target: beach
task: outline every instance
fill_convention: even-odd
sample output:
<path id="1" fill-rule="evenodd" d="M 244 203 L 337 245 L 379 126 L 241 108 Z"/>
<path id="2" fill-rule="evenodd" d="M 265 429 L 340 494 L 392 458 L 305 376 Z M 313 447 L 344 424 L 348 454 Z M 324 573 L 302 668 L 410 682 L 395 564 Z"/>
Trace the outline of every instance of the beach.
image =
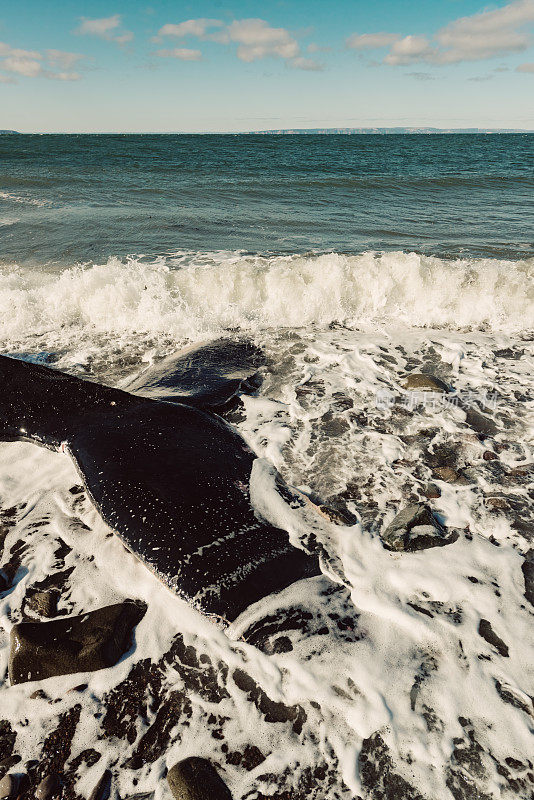
<path id="1" fill-rule="evenodd" d="M 255 454 L 249 494 L 260 518 L 285 531 L 296 547 L 318 548 L 322 573 L 263 600 L 250 617 L 227 632 L 176 595 L 127 550 L 101 518 L 66 452 L 53 452 L 23 441 L 0 443 L 0 497 L 3 546 L 0 627 L 2 770 L 31 776 L 30 799 L 39 780 L 52 773 L 62 776 L 64 798 L 87 798 L 104 776 L 113 798 L 169 798 L 165 772 L 180 760 L 198 756 L 213 764 L 235 800 L 316 798 L 320 800 L 459 800 L 533 797 L 531 741 L 534 723 L 532 622 L 534 610 L 533 520 L 534 276 L 532 176 L 533 134 L 439 136 L 85 136 L 0 137 L 0 352 L 123 390 L 172 353 L 222 339 L 252 342 L 266 357 L 255 382 L 219 413 Z M 13 683 L 8 674 L 14 625 L 83 615 L 133 599 L 143 612 L 116 663 L 102 668 Z M 277 621 L 262 649 L 241 638 L 250 621 L 272 617 Z M 277 474 L 305 500 L 290 502 L 277 487 Z M 410 525 L 423 529 L 420 543 L 410 541 Z"/>

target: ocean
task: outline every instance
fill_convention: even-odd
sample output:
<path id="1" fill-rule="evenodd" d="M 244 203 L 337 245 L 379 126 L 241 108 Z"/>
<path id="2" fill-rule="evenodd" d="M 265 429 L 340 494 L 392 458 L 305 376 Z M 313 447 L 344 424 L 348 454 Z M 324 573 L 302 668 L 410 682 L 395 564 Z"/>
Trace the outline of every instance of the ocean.
<path id="1" fill-rule="evenodd" d="M 315 623 L 293 630 L 273 656 L 230 637 L 176 597 L 127 552 L 96 513 L 69 458 L 25 443 L 0 443 L 0 513 L 6 534 L 3 561 L 19 564 L 11 586 L 0 594 L 0 667 L 3 707 L 22 764 L 49 757 L 48 738 L 79 705 L 77 730 L 59 768 L 69 773 L 69 797 L 86 797 L 105 767 L 112 773 L 115 798 L 165 798 L 164 770 L 187 755 L 209 758 L 224 777 L 234 798 L 345 800 L 523 798 L 532 797 L 532 607 L 525 584 L 525 557 L 533 546 L 534 448 L 534 134 L 460 135 L 284 135 L 0 135 L 0 352 L 122 388 L 170 354 L 222 338 L 250 340 L 266 354 L 261 386 L 225 416 L 258 457 L 251 478 L 259 514 L 303 543 L 310 524 L 328 557 L 324 576 L 269 602 L 307 611 Z M 8 686 L 9 631 L 24 618 L 28 591 L 61 573 L 58 614 L 80 614 L 129 597 L 149 604 L 130 652 L 112 669 Z M 443 525 L 459 536 L 453 544 L 410 553 L 385 550 L 382 535 L 397 513 L 413 503 L 429 503 Z M 310 523 L 310 512 L 281 502 L 273 476 L 273 466 L 288 483 L 339 515 Z M 411 373 L 430 375 L 445 383 L 449 392 L 428 395 L 405 388 Z M 487 620 L 509 650 L 506 657 L 479 633 L 481 619 Z M 178 636 L 183 643 L 181 662 L 160 664 Z M 163 670 L 160 682 L 142 684 L 148 664 Z M 169 714 L 169 702 L 180 694 L 183 714 Z M 89 747 L 94 755 L 66 768 Z M 253 684 L 235 678 L 242 670 Z"/>

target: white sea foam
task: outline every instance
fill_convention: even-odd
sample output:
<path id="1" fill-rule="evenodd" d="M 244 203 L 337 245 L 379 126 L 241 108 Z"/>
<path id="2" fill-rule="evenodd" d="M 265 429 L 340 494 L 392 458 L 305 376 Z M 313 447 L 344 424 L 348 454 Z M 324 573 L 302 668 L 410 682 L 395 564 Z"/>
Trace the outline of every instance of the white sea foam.
<path id="1" fill-rule="evenodd" d="M 135 333 L 195 339 L 229 329 L 253 330 L 280 327 L 324 326 L 336 322 L 352 327 L 396 323 L 419 327 L 480 328 L 488 327 L 495 331 L 516 332 L 534 327 L 534 258 L 512 262 L 488 259 L 451 261 L 402 252 L 378 254 L 368 252 L 360 255 L 250 256 L 238 253 L 183 254 L 151 261 L 134 257 L 123 262 L 113 257 L 105 264 L 70 268 L 56 274 L 40 270 L 4 267 L 0 273 L 0 339 L 6 343 L 24 341 L 28 334 L 44 334 L 61 328 L 65 346 L 74 336 L 97 333 L 119 336 Z"/>
<path id="2" fill-rule="evenodd" d="M 19 204 L 43 207 L 51 206 L 52 202 L 42 199 L 18 195 L 10 192 L 0 192 L 0 199 L 5 201 Z"/>
<path id="3" fill-rule="evenodd" d="M 457 741 L 471 730 L 484 763 L 476 779 L 487 797 L 513 799 L 514 793 L 494 764 L 526 762 L 533 728 L 528 703 L 534 692 L 530 607 L 525 598 L 521 565 L 532 523 L 530 482 L 509 476 L 512 468 L 534 461 L 533 296 L 534 261 L 446 261 L 403 253 L 258 258 L 237 253 L 176 255 L 150 263 L 142 257 L 56 273 L 5 268 L 0 277 L 0 339 L 2 346 L 39 359 L 38 351 L 60 350 L 62 367 L 89 366 L 103 353 L 102 379 L 114 383 L 118 362 L 129 375 L 186 340 L 214 337 L 231 328 L 251 335 L 266 351 L 268 362 L 259 396 L 246 397 L 239 430 L 257 454 L 250 490 L 258 512 L 299 540 L 312 531 L 325 548 L 325 570 L 346 587 L 353 630 L 346 637 L 328 617 L 329 635 L 304 638 L 292 652 L 269 657 L 229 637 L 171 594 L 113 538 L 88 501 L 68 491 L 80 479 L 67 457 L 21 443 L 0 444 L 0 504 L 19 508 L 6 542 L 6 552 L 21 539 L 27 544 L 14 589 L 0 597 L 0 672 L 6 673 L 10 627 L 19 620 L 27 589 L 54 570 L 59 537 L 72 548 L 64 566 L 75 570 L 61 599 L 61 610 L 79 614 L 130 595 L 145 600 L 150 608 L 136 631 L 136 649 L 112 669 L 15 686 L 3 692 L 3 716 L 12 722 L 23 762 L 34 757 L 61 713 L 80 701 L 82 713 L 71 756 L 90 746 L 103 755 L 96 766 L 80 769 L 77 790 L 88 796 L 106 765 L 113 765 L 115 789 L 123 797 L 156 790 L 156 798 L 164 795 L 163 769 L 193 754 L 212 759 L 237 798 L 276 790 L 259 776 L 288 771 L 284 788 L 289 791 L 307 768 L 325 762 L 349 786 L 318 784 L 317 800 L 374 795 L 362 785 L 358 759 L 363 740 L 379 731 L 397 762 L 394 771 L 414 785 L 422 797 L 450 800 L 450 764 L 470 781 L 468 768 L 452 756 Z M 215 661 L 246 670 L 274 701 L 302 705 L 308 717 L 299 737 L 286 724 L 269 722 L 230 677 L 227 682 L 228 697 L 214 708 L 192 689 L 193 716 L 173 731 L 168 749 L 143 771 L 117 768 L 133 751 L 124 741 L 100 739 L 102 700 L 140 658 L 160 659 L 176 633 Z M 497 396 L 495 437 L 483 440 L 467 424 L 463 408 L 444 404 L 407 411 L 399 405 L 380 407 L 375 398 L 383 389 L 401 396 L 406 372 L 434 372 L 460 393 L 487 391 Z M 383 549 L 379 534 L 401 507 L 418 498 L 432 479 L 442 492 L 433 504 L 447 526 L 461 532 L 457 543 L 417 553 L 392 553 Z M 275 489 L 272 464 L 290 484 L 344 502 L 359 522 L 351 528 L 335 526 L 305 509 L 290 508 Z M 268 599 L 262 613 L 302 601 L 319 615 L 337 610 L 336 597 L 323 595 L 326 577 L 292 586 L 283 596 Z M 227 762 L 222 743 L 233 753 L 255 744 L 268 758 L 252 772 Z M 483 616 L 511 649 L 505 659 L 477 633 Z M 433 471 L 438 452 L 463 474 L 455 484 L 443 480 Z M 222 740 L 214 738 L 206 718 L 212 713 L 224 716 Z M 524 705 L 502 702 L 497 683 Z M 167 675 L 173 689 L 183 689 L 178 673 Z M 30 698 L 37 687 L 52 700 Z M 83 693 L 68 692 L 83 681 L 89 688 Z M 487 505 L 494 496 L 505 505 Z"/>

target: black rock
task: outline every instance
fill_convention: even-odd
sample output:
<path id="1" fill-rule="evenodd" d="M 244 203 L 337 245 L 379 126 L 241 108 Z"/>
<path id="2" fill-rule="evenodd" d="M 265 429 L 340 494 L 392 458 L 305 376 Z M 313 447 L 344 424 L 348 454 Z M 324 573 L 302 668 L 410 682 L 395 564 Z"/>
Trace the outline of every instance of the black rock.
<path id="1" fill-rule="evenodd" d="M 530 549 L 525 555 L 525 559 L 522 565 L 522 570 L 525 586 L 525 597 L 530 604 L 534 606 L 534 549 Z"/>
<path id="2" fill-rule="evenodd" d="M 106 770 L 91 793 L 89 800 L 108 800 L 111 790 L 111 779 L 112 775 L 110 771 Z"/>
<path id="3" fill-rule="evenodd" d="M 501 656 L 506 657 L 510 656 L 508 647 L 504 642 L 494 631 L 489 621 L 482 618 L 479 623 L 478 632 L 483 639 L 497 649 Z"/>
<path id="4" fill-rule="evenodd" d="M 35 791 L 35 800 L 55 800 L 59 793 L 61 786 L 61 780 L 58 774 L 52 773 L 47 776 L 40 782 Z"/>
<path id="5" fill-rule="evenodd" d="M 167 779 L 172 795 L 177 800 L 232 800 L 229 789 L 209 761 L 201 758 L 191 757 L 180 762 L 172 767 L 168 772 Z"/>
<path id="6" fill-rule="evenodd" d="M 11 648 L 9 664 L 9 676 L 12 684 L 44 679 L 52 676 L 97 670 L 114 665 L 130 647 L 132 631 L 144 615 L 147 606 L 133 601 L 126 601 L 75 617 L 63 618 L 44 623 L 21 623 L 13 627 L 11 634 Z"/>
<path id="7" fill-rule="evenodd" d="M 399 513 L 381 535 L 384 545 L 390 550 L 411 552 L 432 547 L 446 545 L 456 541 L 458 535 L 448 533 L 426 504 L 420 503 L 415 503 L 408 506 Z"/>

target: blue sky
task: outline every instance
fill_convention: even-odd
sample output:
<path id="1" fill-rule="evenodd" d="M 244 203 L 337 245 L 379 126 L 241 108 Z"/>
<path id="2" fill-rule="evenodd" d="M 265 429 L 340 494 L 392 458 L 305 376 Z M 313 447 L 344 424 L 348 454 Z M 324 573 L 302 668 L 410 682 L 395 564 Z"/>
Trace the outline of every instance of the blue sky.
<path id="1" fill-rule="evenodd" d="M 0 4 L 0 128 L 42 132 L 77 131 L 235 131 L 286 128 L 365 126 L 508 127 L 534 129 L 534 0 L 487 5 L 469 0 L 410 1 L 376 0 L 371 4 L 360 0 L 234 0 L 200 0 L 194 4 L 161 0 L 99 0 L 95 2 L 21 0 Z"/>

